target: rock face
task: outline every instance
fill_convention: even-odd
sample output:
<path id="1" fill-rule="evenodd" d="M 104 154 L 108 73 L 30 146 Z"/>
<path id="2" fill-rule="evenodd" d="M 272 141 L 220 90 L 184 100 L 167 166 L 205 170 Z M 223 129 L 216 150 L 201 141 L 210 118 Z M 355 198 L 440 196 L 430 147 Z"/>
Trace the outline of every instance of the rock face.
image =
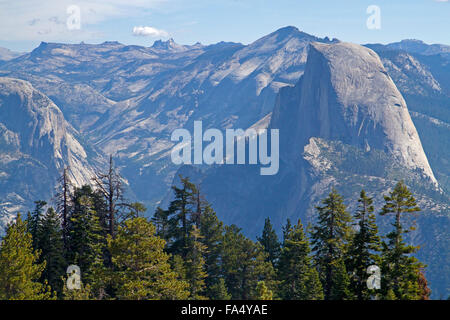
<path id="1" fill-rule="evenodd" d="M 306 145 L 311 137 L 317 137 L 329 140 L 339 140 L 346 144 L 353 145 L 365 150 L 376 149 L 384 151 L 410 170 L 420 170 L 424 176 L 437 186 L 437 182 L 430 167 L 419 137 L 408 111 L 405 101 L 374 51 L 358 45 L 342 42 L 335 45 L 312 43 L 304 75 L 298 87 L 300 99 L 295 109 L 297 113 L 294 117 L 297 121 L 287 135 L 288 142 L 285 147 L 289 149 L 289 144 Z M 275 108 L 271 127 L 281 128 L 285 122 L 290 120 L 281 117 L 292 117 L 290 109 L 286 114 L 282 108 L 290 108 L 294 106 L 280 104 Z"/>
<path id="2" fill-rule="evenodd" d="M 316 207 L 334 186 L 345 198 L 351 212 L 355 209 L 359 193 L 364 188 L 375 200 L 376 211 L 382 206 L 384 194 L 393 187 L 398 180 L 403 179 L 412 189 L 423 211 L 418 220 L 418 231 L 411 234 L 411 242 L 425 247 L 430 243 L 439 243 L 440 250 L 429 248 L 422 251 L 424 262 L 438 259 L 440 263 L 432 262 L 431 270 L 439 265 L 446 265 L 447 258 L 439 253 L 450 242 L 446 230 L 449 226 L 450 199 L 441 193 L 404 100 L 375 52 L 362 46 L 342 42 L 333 44 L 313 43 L 310 48 L 304 74 L 295 86 L 282 88 L 278 95 L 268 128 L 279 129 L 280 141 L 280 170 L 276 176 L 260 176 L 256 166 L 222 166 L 205 169 L 183 167 L 178 173 L 193 178 L 219 215 L 227 223 L 235 223 L 243 227 L 246 233 L 256 237 L 261 231 L 266 217 L 270 217 L 276 229 L 280 231 L 287 218 L 294 222 L 300 217 L 305 225 L 316 220 Z M 382 232 L 390 228 L 388 218 L 379 218 Z M 440 283 L 449 283 L 443 278 L 435 276 L 432 283 L 444 290 Z M 269 122 L 265 119 L 259 125 Z"/>
<path id="3" fill-rule="evenodd" d="M 93 173 L 88 160 L 88 155 L 86 151 L 77 139 L 77 132 L 66 122 L 62 113 L 56 105 L 46 96 L 32 87 L 30 83 L 22 80 L 0 77 L 0 203 L 1 218 L 0 228 L 4 226 L 16 211 L 31 207 L 32 201 L 42 199 L 50 199 L 57 178 L 65 166 L 70 167 L 69 176 L 74 184 L 79 186 L 90 182 Z"/>
<path id="4" fill-rule="evenodd" d="M 442 51 L 435 52 L 435 47 L 447 47 L 440 45 L 428 45 L 421 43 L 422 51 L 414 47 L 404 46 L 397 51 L 392 44 L 384 45 L 367 45 L 378 53 L 387 71 L 392 78 L 405 99 L 413 121 L 419 133 L 426 155 L 441 188 L 449 190 L 450 184 L 450 139 L 446 138 L 450 136 L 450 110 L 449 106 L 450 96 L 450 55 Z"/>
<path id="5" fill-rule="evenodd" d="M 325 44 L 313 43 L 310 49 L 304 74 L 294 87 L 285 87 L 280 90 L 270 121 L 267 116 L 260 122 L 272 129 L 280 129 L 280 172 L 272 177 L 259 177 L 256 169 L 250 166 L 242 166 L 235 168 L 229 166 L 207 169 L 203 176 L 194 170 L 190 174 L 188 168 L 183 168 L 182 173 L 198 177 L 207 195 L 226 222 L 237 223 L 249 220 L 248 216 L 233 215 L 237 207 L 252 215 L 251 232 L 258 232 L 266 216 L 271 216 L 278 227 L 288 218 L 304 217 L 308 219 L 314 219 L 314 207 L 333 185 L 346 187 L 346 196 L 355 198 L 362 187 L 368 186 L 376 195 L 388 189 L 401 179 L 424 186 L 423 194 L 439 194 L 438 184 L 429 165 L 416 129 L 410 117 L 405 101 L 384 68 L 377 54 L 368 48 L 348 43 Z M 247 199 L 260 199 L 251 202 Z"/>

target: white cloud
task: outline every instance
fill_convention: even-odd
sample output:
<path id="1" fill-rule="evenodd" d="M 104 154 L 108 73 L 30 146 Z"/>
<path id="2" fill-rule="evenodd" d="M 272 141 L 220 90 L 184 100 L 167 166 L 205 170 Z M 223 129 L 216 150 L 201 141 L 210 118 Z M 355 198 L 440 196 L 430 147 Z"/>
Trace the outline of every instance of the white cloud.
<path id="1" fill-rule="evenodd" d="M 84 40 L 97 37 L 99 36 L 99 32 L 95 30 L 96 25 L 105 21 L 116 18 L 137 17 L 147 10 L 161 7 L 161 5 L 166 4 L 168 0 L 53 0 L 22 0 L 16 1 L 4 0 L 0 0 L 0 40 L 11 41 L 19 40 L 58 41 L 67 41 Z M 68 29 L 67 24 L 69 17 L 67 10 L 72 4 L 79 7 L 80 11 L 81 29 L 73 30 Z"/>
<path id="2" fill-rule="evenodd" d="M 133 29 L 133 35 L 137 36 L 141 36 L 160 37 L 166 37 L 169 35 L 166 31 L 157 29 L 153 27 L 147 26 L 135 26 Z"/>

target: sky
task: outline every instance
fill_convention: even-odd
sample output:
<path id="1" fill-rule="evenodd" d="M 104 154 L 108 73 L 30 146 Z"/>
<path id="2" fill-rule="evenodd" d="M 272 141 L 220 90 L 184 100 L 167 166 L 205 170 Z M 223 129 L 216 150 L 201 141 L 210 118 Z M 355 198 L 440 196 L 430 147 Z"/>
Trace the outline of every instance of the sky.
<path id="1" fill-rule="evenodd" d="M 450 45 L 450 0 L 251 0 L 40 0 L 0 0 L 0 46 L 22 52 L 30 51 L 39 45 L 40 41 L 70 43 L 100 43 L 106 41 L 118 41 L 125 44 L 133 44 L 151 46 L 155 40 L 172 38 L 179 44 L 193 44 L 197 42 L 209 44 L 225 41 L 239 42 L 247 44 L 284 26 L 294 26 L 302 31 L 316 36 L 333 38 L 356 43 L 387 43 L 399 41 L 403 39 L 419 39 L 429 43 L 440 43 Z"/>

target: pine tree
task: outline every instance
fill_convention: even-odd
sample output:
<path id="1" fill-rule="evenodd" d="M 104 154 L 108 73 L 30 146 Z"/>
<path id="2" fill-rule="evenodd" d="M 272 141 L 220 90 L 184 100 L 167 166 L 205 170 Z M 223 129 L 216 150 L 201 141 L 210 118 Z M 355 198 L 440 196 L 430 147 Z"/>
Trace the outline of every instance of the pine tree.
<path id="1" fill-rule="evenodd" d="M 261 245 L 252 241 L 244 236 L 239 228 L 234 225 L 226 226 L 222 249 L 222 271 L 228 289 L 233 299 L 256 299 L 258 296 L 256 289 L 258 282 L 264 280 L 269 289 L 274 288 L 276 284 L 274 280 L 275 276 L 273 267 L 271 263 L 266 261 L 267 255 Z"/>
<path id="2" fill-rule="evenodd" d="M 285 238 L 281 252 L 279 267 L 280 293 L 280 297 L 285 300 L 319 300 L 323 299 L 323 292 L 317 271 L 313 265 L 312 259 L 310 255 L 311 251 L 309 242 L 304 232 L 300 219 L 296 225 L 285 230 Z"/>
<path id="3" fill-rule="evenodd" d="M 70 179 L 69 174 L 69 169 L 65 167 L 62 174 L 58 180 L 58 184 L 56 188 L 56 194 L 55 199 L 56 205 L 56 209 L 61 219 L 61 223 L 64 246 L 67 249 L 67 229 L 70 209 L 72 204 L 71 202 L 72 196 L 73 185 Z"/>
<path id="4" fill-rule="evenodd" d="M 102 290 L 99 288 L 94 288 L 94 283 L 98 278 L 96 274 L 99 270 L 103 268 L 103 255 L 105 242 L 99 220 L 94 209 L 93 192 L 89 185 L 75 190 L 73 197 L 73 206 L 68 223 L 68 250 L 66 254 L 66 260 L 68 264 L 74 264 L 80 267 L 82 274 L 82 282 L 91 284 L 93 290 Z"/>
<path id="5" fill-rule="evenodd" d="M 224 228 L 222 222 L 218 219 L 216 214 L 208 204 L 202 211 L 200 222 L 200 232 L 201 236 L 200 241 L 202 242 L 206 249 L 203 255 L 205 260 L 205 270 L 207 274 L 207 278 L 205 280 L 206 289 L 205 290 L 205 295 L 211 299 L 224 299 L 229 295 L 226 291 L 226 286 L 221 284 L 223 280 L 221 272 L 221 265 L 220 261 Z"/>
<path id="6" fill-rule="evenodd" d="M 169 219 L 169 212 L 170 211 L 166 210 L 161 209 L 163 208 L 157 207 L 155 212 L 154 215 L 151 220 L 154 225 L 155 225 L 156 229 L 156 235 L 166 241 L 166 246 L 170 245 L 169 243 L 171 236 L 170 230 L 171 231 Z"/>
<path id="7" fill-rule="evenodd" d="M 39 227 L 44 211 L 44 209 L 47 204 L 47 202 L 41 200 L 33 202 L 35 203 L 35 208 L 31 213 L 29 212 L 27 216 L 26 222 L 27 228 L 27 232 L 31 234 L 32 238 L 32 242 L 33 248 L 38 249 L 39 245 Z"/>
<path id="8" fill-rule="evenodd" d="M 50 289 L 46 284 L 42 284 L 38 281 L 45 267 L 45 263 L 38 264 L 40 252 L 33 250 L 31 234 L 27 232 L 27 224 L 21 218 L 20 213 L 14 222 L 9 225 L 6 231 L 6 235 L 2 240 L 0 246 L 0 300 L 34 300 L 51 299 L 51 294 Z"/>
<path id="9" fill-rule="evenodd" d="M 65 273 L 65 269 L 67 266 L 64 256 L 64 246 L 63 237 L 60 218 L 54 210 L 53 208 L 49 208 L 41 221 L 39 228 L 39 249 L 41 250 L 40 261 L 43 262 L 45 261 L 46 265 L 41 277 L 41 282 L 47 280 L 52 289 L 58 293 L 58 296 L 61 296 L 63 283 L 62 283 L 61 279 Z"/>
<path id="10" fill-rule="evenodd" d="M 287 219 L 286 224 L 282 227 L 283 237 L 283 242 L 285 242 L 288 234 L 291 232 L 292 226 L 290 219 Z"/>
<path id="11" fill-rule="evenodd" d="M 392 225 L 395 228 L 387 235 L 388 243 L 383 241 L 382 245 L 383 249 L 382 256 L 383 261 L 382 272 L 382 289 L 386 296 L 389 290 L 394 295 L 396 299 L 405 300 L 420 299 L 421 294 L 419 284 L 419 276 L 420 269 L 425 267 L 411 254 L 417 252 L 418 248 L 404 243 L 403 235 L 410 231 L 403 228 L 401 221 L 402 215 L 415 212 L 420 211 L 412 194 L 404 183 L 401 181 L 396 184 L 393 190 L 388 196 L 385 196 L 385 204 L 380 213 L 381 215 L 394 214 L 395 219 Z"/>
<path id="12" fill-rule="evenodd" d="M 324 291 L 324 298 L 327 300 L 339 300 L 349 298 L 349 278 L 346 269 L 344 260 L 349 242 L 351 238 L 351 229 L 349 225 L 351 221 L 351 217 L 347 211 L 342 198 L 334 188 L 328 197 L 321 202 L 325 206 L 315 208 L 318 210 L 318 220 L 317 225 L 313 227 L 312 234 L 312 243 L 315 254 L 315 263 L 318 269 Z"/>
<path id="13" fill-rule="evenodd" d="M 189 235 L 192 224 L 191 217 L 196 210 L 195 203 L 195 196 L 197 192 L 195 185 L 188 180 L 190 179 L 180 176 L 182 187 L 180 188 L 173 186 L 172 189 L 174 192 L 174 199 L 170 204 L 168 209 L 170 229 L 170 236 L 171 240 L 168 248 L 168 252 L 174 255 L 179 255 L 184 259 L 186 259 Z"/>
<path id="14" fill-rule="evenodd" d="M 275 267 L 278 261 L 280 253 L 280 244 L 278 238 L 269 218 L 266 218 L 263 230 L 261 237 L 256 238 L 261 244 L 268 255 L 267 257 L 267 261 L 271 262 L 274 267 Z"/>
<path id="15" fill-rule="evenodd" d="M 358 208 L 354 215 L 355 223 L 358 227 L 358 230 L 354 236 L 349 251 L 349 258 L 347 264 L 347 269 L 351 276 L 350 280 L 351 289 L 358 300 L 368 300 L 376 293 L 367 288 L 366 280 L 368 276 L 366 272 L 368 267 L 372 265 L 380 265 L 380 260 L 378 253 L 381 249 L 381 242 L 378 233 L 378 229 L 375 220 L 373 202 L 372 198 L 368 197 L 364 190 L 361 190 Z"/>
<path id="16" fill-rule="evenodd" d="M 189 285 L 190 297 L 195 300 L 205 299 L 205 296 L 203 295 L 205 287 L 205 278 L 207 277 L 207 273 L 205 271 L 205 261 L 203 257 L 206 250 L 206 246 L 201 242 L 201 237 L 199 229 L 194 225 L 190 233 L 189 245 L 186 257 L 185 265 L 186 275 L 186 279 Z"/>
<path id="17" fill-rule="evenodd" d="M 112 256 L 113 267 L 115 271 L 112 280 L 116 290 L 117 298 L 122 299 L 144 300 L 151 299 L 186 299 L 188 295 L 187 289 L 188 285 L 184 282 L 177 279 L 176 273 L 172 270 L 168 261 L 169 257 L 163 250 L 165 245 L 163 240 L 155 236 L 155 227 L 144 218 L 134 218 L 124 222 L 124 226 L 119 226 L 117 234 L 114 240 L 110 235 L 108 238 L 108 246 Z"/>
<path id="18" fill-rule="evenodd" d="M 219 278 L 216 282 L 209 287 L 206 288 L 209 289 L 207 297 L 214 300 L 230 300 L 231 296 L 228 292 L 228 290 L 226 286 L 225 281 L 223 278 Z"/>
<path id="19" fill-rule="evenodd" d="M 125 212 L 125 213 L 122 218 L 123 220 L 127 220 L 132 218 L 136 218 L 141 216 L 141 214 L 147 211 L 147 209 L 142 203 L 138 202 L 128 204 L 124 203 L 124 206 L 129 209 L 129 212 Z"/>

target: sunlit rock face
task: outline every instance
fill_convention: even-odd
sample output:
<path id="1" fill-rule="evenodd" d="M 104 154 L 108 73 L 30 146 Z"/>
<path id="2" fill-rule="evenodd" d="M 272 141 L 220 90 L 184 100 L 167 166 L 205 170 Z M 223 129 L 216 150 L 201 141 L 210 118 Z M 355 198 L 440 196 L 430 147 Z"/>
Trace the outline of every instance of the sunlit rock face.
<path id="1" fill-rule="evenodd" d="M 50 200 L 57 177 L 62 171 L 64 167 L 69 167 L 69 176 L 74 185 L 79 186 L 90 182 L 93 172 L 88 160 L 87 152 L 77 139 L 77 132 L 67 123 L 58 107 L 46 96 L 37 90 L 28 82 L 12 78 L 0 77 L 0 192 L 1 228 L 5 225 L 17 211 L 29 208 L 33 201 L 41 199 Z"/>
<path id="2" fill-rule="evenodd" d="M 327 44 L 313 43 L 309 52 L 308 60 L 302 80 L 295 89 L 285 90 L 291 94 L 299 98 L 291 103 L 279 103 L 275 109 L 272 121 L 272 126 L 282 128 L 283 121 L 290 122 L 289 134 L 283 135 L 288 139 L 286 147 L 295 141 L 301 145 L 306 145 L 311 137 L 317 137 L 329 140 L 339 140 L 346 144 L 353 145 L 365 150 L 376 149 L 384 151 L 405 167 L 422 172 L 423 176 L 437 186 L 437 182 L 429 164 L 416 129 L 412 121 L 404 99 L 385 69 L 378 55 L 370 49 L 354 44 L 340 42 L 336 44 Z M 295 148 L 289 151 L 296 153 Z M 283 111 L 286 111 L 283 119 Z"/>

